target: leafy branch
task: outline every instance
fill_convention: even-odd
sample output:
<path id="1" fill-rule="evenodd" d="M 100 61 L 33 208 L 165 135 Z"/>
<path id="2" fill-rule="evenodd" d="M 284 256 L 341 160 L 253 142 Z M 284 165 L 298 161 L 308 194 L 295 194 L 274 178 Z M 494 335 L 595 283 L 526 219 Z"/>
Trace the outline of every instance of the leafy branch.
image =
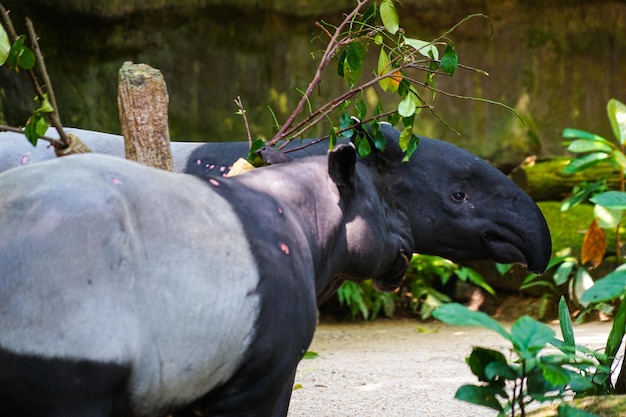
<path id="1" fill-rule="evenodd" d="M 74 135 L 66 133 L 63 129 L 60 118 L 52 85 L 46 69 L 46 65 L 37 40 L 38 38 L 31 20 L 26 17 L 26 25 L 28 33 L 28 37 L 31 47 L 26 46 L 26 36 L 17 34 L 8 11 L 0 3 L 0 16 L 2 24 L 0 28 L 0 66 L 6 64 L 17 73 L 24 71 L 29 78 L 35 93 L 36 108 L 23 129 L 7 126 L 0 126 L 0 130 L 23 133 L 34 146 L 39 138 L 46 140 L 55 148 L 55 152 L 60 156 L 72 153 L 90 152 L 89 148 Z M 50 124 L 56 129 L 59 135 L 59 140 L 45 136 Z M 44 83 L 42 87 L 35 71 L 36 66 L 38 68 Z"/>
<path id="2" fill-rule="evenodd" d="M 453 94 L 437 88 L 435 80 L 437 76 L 453 76 L 458 68 L 488 76 L 487 72 L 460 64 L 453 43 L 447 36 L 468 20 L 478 17 L 490 20 L 487 16 L 480 14 L 469 15 L 434 40 L 428 41 L 408 37 L 400 26 L 398 14 L 392 0 L 382 0 L 379 5 L 373 4 L 366 8 L 369 0 L 358 0 L 356 5 L 336 27 L 323 21 L 315 24 L 329 40 L 313 77 L 305 91 L 299 90 L 301 97 L 294 110 L 282 125 L 278 123 L 275 113 L 270 109 L 274 119 L 276 132 L 272 138 L 265 143 L 259 139 L 252 145 L 251 149 L 266 145 L 270 146 L 301 137 L 312 127 L 325 119 L 331 122 L 329 133 L 314 142 L 329 139 L 332 148 L 338 136 L 351 137 L 360 125 L 367 125 L 372 134 L 374 147 L 383 150 L 386 143 L 379 130 L 378 122 L 386 118 L 394 125 L 402 121 L 404 127 L 400 137 L 400 145 L 408 159 L 417 147 L 418 137 L 412 133 L 415 116 L 423 109 L 427 109 L 452 130 L 425 97 L 431 93 L 433 101 L 437 93 L 462 99 L 476 100 L 503 106 L 519 116 L 515 110 L 501 103 L 486 99 Z M 348 90 L 315 108 L 312 104 L 312 94 L 318 89 L 326 71 L 332 61 L 336 61 L 338 75 L 347 82 Z M 357 97 L 376 85 L 384 92 L 398 95 L 399 101 L 396 108 L 384 111 L 380 103 L 369 115 L 365 100 Z M 377 66 L 371 77 L 361 80 L 366 57 L 369 49 L 379 49 Z M 366 157 L 372 150 L 370 141 L 360 136 L 365 129 L 358 129 L 355 142 L 360 154 Z M 334 125 L 331 113 L 340 111 L 338 127 Z M 422 82 L 415 72 L 427 74 Z M 444 53 L 440 56 L 438 47 L 445 47 Z M 347 110 L 352 106 L 352 115 Z M 425 89 L 427 94 L 417 89 Z"/>

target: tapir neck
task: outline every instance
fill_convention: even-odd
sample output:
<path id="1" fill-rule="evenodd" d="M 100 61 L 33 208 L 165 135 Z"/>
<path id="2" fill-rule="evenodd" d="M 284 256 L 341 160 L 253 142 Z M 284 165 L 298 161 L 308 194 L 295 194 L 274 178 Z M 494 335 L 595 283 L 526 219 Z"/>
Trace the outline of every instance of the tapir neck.
<path id="1" fill-rule="evenodd" d="M 280 176 L 271 166 L 228 179 L 239 186 L 230 188 L 235 191 L 242 186 L 260 196 L 264 201 L 249 199 L 237 199 L 249 205 L 245 208 L 250 217 L 246 221 L 253 221 L 263 229 L 285 232 L 284 242 L 271 242 L 271 236 L 265 244 L 285 245 L 280 249 L 284 252 L 304 253 L 310 256 L 313 267 L 312 276 L 315 280 L 316 293 L 320 293 L 332 278 L 349 268 L 347 261 L 349 257 L 339 251 L 333 256 L 338 246 L 345 246 L 344 214 L 340 202 L 340 195 L 337 187 L 328 176 L 326 170 L 320 169 L 322 164 L 291 162 L 288 169 L 281 165 Z M 322 257 L 322 253 L 331 254 L 327 257 Z"/>

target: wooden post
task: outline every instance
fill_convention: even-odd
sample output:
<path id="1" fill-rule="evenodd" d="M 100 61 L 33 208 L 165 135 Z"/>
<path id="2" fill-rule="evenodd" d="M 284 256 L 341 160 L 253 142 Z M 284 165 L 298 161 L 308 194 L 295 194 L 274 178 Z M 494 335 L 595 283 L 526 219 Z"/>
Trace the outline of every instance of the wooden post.
<path id="1" fill-rule="evenodd" d="M 168 122 L 168 108 L 169 98 L 165 81 L 160 71 L 144 64 L 134 64 L 130 62 L 125 62 L 119 72 L 118 83 L 118 105 L 122 132 L 125 142 L 126 158 L 142 164 L 169 171 L 173 171 Z"/>

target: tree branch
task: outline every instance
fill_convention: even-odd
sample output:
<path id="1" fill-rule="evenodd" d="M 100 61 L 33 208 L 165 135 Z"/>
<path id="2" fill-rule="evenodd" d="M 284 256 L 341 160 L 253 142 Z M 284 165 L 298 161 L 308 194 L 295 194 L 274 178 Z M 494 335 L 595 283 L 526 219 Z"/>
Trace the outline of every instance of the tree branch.
<path id="1" fill-rule="evenodd" d="M 310 97 L 321 81 L 323 72 L 334 55 L 337 48 L 338 40 L 345 26 L 357 15 L 359 11 L 367 2 L 367 0 L 358 0 L 357 5 L 344 19 L 340 25 L 336 29 L 330 40 L 318 67 L 313 79 L 307 88 L 303 96 L 298 103 L 295 109 L 271 140 L 266 145 L 271 146 L 288 136 L 288 132 L 296 118 L 302 111 Z"/>

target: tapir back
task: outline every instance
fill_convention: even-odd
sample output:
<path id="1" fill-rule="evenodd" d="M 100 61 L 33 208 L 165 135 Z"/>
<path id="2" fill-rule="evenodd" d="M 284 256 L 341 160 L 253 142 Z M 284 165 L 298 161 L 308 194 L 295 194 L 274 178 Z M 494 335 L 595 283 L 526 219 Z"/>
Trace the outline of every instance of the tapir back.
<path id="1" fill-rule="evenodd" d="M 0 174 L 0 342 L 0 389 L 6 396 L 23 388 L 3 374 L 3 356 L 15 355 L 67 361 L 80 360 L 124 369 L 128 376 L 126 389 L 133 415 L 154 415 L 176 404 L 185 404 L 228 379 L 237 369 L 254 337 L 259 301 L 256 291 L 259 280 L 255 259 L 248 245 L 241 223 L 226 200 L 215 193 L 201 180 L 187 176 L 161 173 L 136 165 L 118 166 L 117 158 L 92 156 L 88 159 L 69 157 L 29 167 L 27 172 L 20 168 Z"/>

